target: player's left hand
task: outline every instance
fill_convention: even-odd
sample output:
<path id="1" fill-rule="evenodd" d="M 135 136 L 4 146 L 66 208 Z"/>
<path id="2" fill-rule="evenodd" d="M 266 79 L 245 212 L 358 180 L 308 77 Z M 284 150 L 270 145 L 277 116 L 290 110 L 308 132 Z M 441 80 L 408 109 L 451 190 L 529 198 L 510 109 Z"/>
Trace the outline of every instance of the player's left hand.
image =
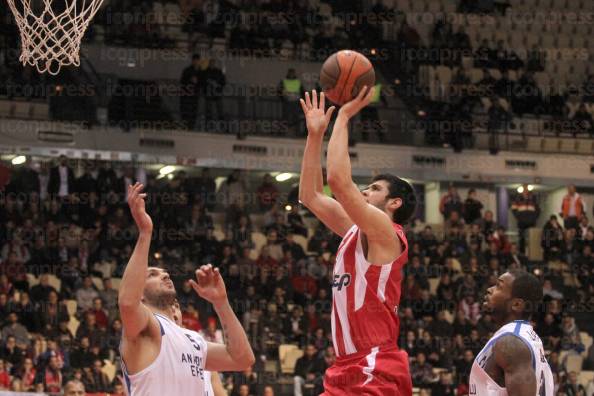
<path id="1" fill-rule="evenodd" d="M 205 299 L 214 305 L 226 302 L 227 300 L 227 294 L 225 285 L 219 270 L 218 268 L 213 268 L 212 264 L 202 265 L 195 273 L 196 275 L 196 281 L 192 280 L 189 281 L 192 287 L 199 296 Z"/>
<path id="2" fill-rule="evenodd" d="M 359 111 L 368 105 L 371 101 L 373 97 L 375 90 L 375 86 L 370 89 L 366 86 L 364 86 L 355 98 L 348 102 L 343 105 L 340 109 L 338 113 L 339 116 L 343 116 L 349 118 L 349 119 L 356 115 Z"/>

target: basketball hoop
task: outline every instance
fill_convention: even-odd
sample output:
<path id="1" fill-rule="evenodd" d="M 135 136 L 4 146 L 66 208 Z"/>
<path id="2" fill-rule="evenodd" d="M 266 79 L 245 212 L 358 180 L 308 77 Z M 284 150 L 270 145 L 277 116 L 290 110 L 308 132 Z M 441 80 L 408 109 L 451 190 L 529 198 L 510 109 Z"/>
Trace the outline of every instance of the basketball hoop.
<path id="1" fill-rule="evenodd" d="M 7 0 L 19 28 L 21 40 L 21 54 L 19 59 L 24 65 L 28 64 L 35 67 L 39 73 L 47 72 L 52 75 L 58 74 L 62 66 L 74 65 L 79 67 L 80 63 L 79 53 L 81 41 L 90 21 L 94 16 L 104 0 Z"/>

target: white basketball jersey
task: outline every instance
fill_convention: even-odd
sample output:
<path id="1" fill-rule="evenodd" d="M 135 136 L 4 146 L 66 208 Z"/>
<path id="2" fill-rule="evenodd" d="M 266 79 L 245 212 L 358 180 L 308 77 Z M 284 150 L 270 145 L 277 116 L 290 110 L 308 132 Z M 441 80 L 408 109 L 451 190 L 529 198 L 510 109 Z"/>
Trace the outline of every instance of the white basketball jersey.
<path id="1" fill-rule="evenodd" d="M 537 387 L 535 396 L 554 396 L 554 384 L 553 375 L 545 356 L 542 341 L 534 331 L 530 323 L 526 321 L 515 321 L 505 325 L 498 330 L 476 357 L 472 366 L 469 383 L 469 395 L 488 396 L 508 396 L 507 390 L 499 385 L 485 372 L 484 367 L 492 353 L 493 346 L 498 339 L 506 335 L 514 335 L 521 339 L 529 348 L 532 354 L 532 364 L 535 374 Z"/>
<path id="2" fill-rule="evenodd" d="M 207 344 L 203 337 L 194 331 L 182 328 L 166 317 L 159 314 L 154 314 L 161 328 L 161 348 L 157 358 L 147 367 L 134 375 L 128 375 L 125 365 L 122 358 L 122 367 L 128 396 L 163 396 L 170 395 L 213 396 L 211 388 L 207 386 L 206 379 L 205 364 L 207 353 Z M 210 386 L 210 377 L 207 382 Z"/>
<path id="3" fill-rule="evenodd" d="M 212 385 L 212 373 L 209 371 L 204 371 L 205 377 L 205 396 L 214 396 L 214 391 Z"/>

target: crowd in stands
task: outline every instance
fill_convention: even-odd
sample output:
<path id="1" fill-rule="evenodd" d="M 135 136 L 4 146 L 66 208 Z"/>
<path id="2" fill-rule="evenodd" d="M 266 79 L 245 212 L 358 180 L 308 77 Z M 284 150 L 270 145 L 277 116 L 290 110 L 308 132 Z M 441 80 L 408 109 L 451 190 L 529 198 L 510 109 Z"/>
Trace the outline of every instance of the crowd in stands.
<path id="1" fill-rule="evenodd" d="M 197 265 L 210 262 L 221 268 L 232 305 L 245 327 L 257 357 L 257 363 L 244 373 L 224 374 L 224 384 L 230 395 L 260 395 L 268 385 L 268 394 L 281 393 L 279 374 L 267 372 L 268 363 L 279 360 L 279 345 L 294 344 L 305 351 L 296 364 L 293 379 L 296 394 L 319 394 L 324 371 L 335 360 L 330 329 L 332 264 L 340 240 L 322 225 L 311 229 L 293 194 L 284 195 L 269 174 L 258 187 L 247 185 L 245 171 L 233 171 L 218 188 L 207 168 L 197 178 L 180 171 L 172 178 L 159 178 L 128 166 L 117 170 L 108 164 L 87 163 L 77 175 L 64 156 L 55 166 L 13 168 L 0 202 L 0 312 L 3 319 L 0 349 L 0 389 L 58 391 L 69 378 L 82 380 L 88 392 L 123 393 L 119 377 L 107 378 L 102 366 L 112 364 L 119 369 L 118 352 L 121 323 L 118 318 L 116 280 L 121 276 L 135 242 L 135 226 L 129 215 L 124 196 L 125 186 L 138 180 L 146 183 L 148 210 L 155 224 L 150 263 L 170 270 L 183 311 L 183 325 L 203 333 L 209 341 L 221 342 L 223 336 L 211 307 L 196 295 L 188 281 Z M 409 353 L 413 384 L 434 395 L 466 395 L 468 375 L 474 357 L 496 328 L 489 314 L 481 314 L 480 301 L 487 287 L 506 269 L 525 268 L 542 276 L 546 305 L 534 321 L 545 345 L 560 395 L 569 395 L 579 369 L 594 369 L 594 349 L 588 346 L 574 318 L 594 303 L 594 229 L 589 225 L 580 196 L 571 186 L 563 203 L 564 228 L 557 219 L 546 224 L 543 233 L 544 262 L 533 262 L 517 247 L 472 190 L 464 202 L 452 186 L 439 205 L 444 217 L 443 233 L 416 221 L 408 229 L 410 249 L 402 287 L 400 346 Z M 62 281 L 59 291 L 51 281 L 51 275 Z M 38 284 L 30 284 L 27 274 L 37 276 Z M 71 326 L 71 314 L 81 323 L 77 328 Z M 258 241 L 255 234 L 263 234 L 266 241 Z M 577 369 L 571 357 L 581 359 Z M 70 303 L 76 301 L 76 312 L 71 311 Z M 292 203 L 290 212 L 283 206 Z"/>
<path id="2" fill-rule="evenodd" d="M 560 78 L 544 68 L 551 57 L 551 51 L 565 48 L 550 49 L 534 44 L 526 49 L 514 47 L 510 41 L 483 38 L 473 48 L 470 38 L 463 25 L 454 26 L 447 20 L 436 15 L 427 43 L 423 42 L 420 34 L 414 26 L 408 24 L 404 14 L 396 41 L 398 47 L 397 56 L 402 74 L 409 77 L 409 84 L 430 87 L 430 92 L 421 90 L 411 90 L 411 92 L 422 92 L 421 97 L 427 110 L 427 116 L 436 124 L 460 125 L 453 132 L 429 131 L 435 134 L 449 135 L 444 138 L 454 146 L 469 145 L 470 141 L 464 138 L 472 134 L 473 127 L 479 127 L 490 132 L 497 133 L 518 128 L 511 120 L 515 117 L 533 116 L 550 121 L 546 127 L 551 134 L 584 137 L 594 137 L 594 118 L 589 106 L 592 102 L 592 90 L 594 78 L 593 74 L 577 75 L 572 65 L 558 73 L 569 74 Z M 421 66 L 447 66 L 451 71 L 451 76 L 427 81 L 421 85 L 419 75 Z M 548 74 L 545 84 L 539 84 L 535 78 L 536 72 Z M 486 116 L 487 121 L 478 124 L 472 114 Z M 478 78 L 470 78 L 472 68 L 480 69 Z M 476 10 L 465 9 L 466 12 L 484 13 Z"/>

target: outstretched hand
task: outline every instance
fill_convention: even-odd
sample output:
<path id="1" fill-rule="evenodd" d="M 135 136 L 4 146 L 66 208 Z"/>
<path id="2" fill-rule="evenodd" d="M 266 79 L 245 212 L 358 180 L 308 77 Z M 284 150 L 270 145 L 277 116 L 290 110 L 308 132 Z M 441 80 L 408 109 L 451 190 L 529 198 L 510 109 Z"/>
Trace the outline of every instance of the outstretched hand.
<path id="1" fill-rule="evenodd" d="M 145 232 L 148 233 L 152 232 L 153 226 L 152 220 L 146 211 L 145 202 L 146 193 L 141 193 L 144 187 L 143 184 L 137 182 L 133 186 L 129 185 L 127 199 L 132 216 L 138 228 L 141 233 Z"/>
<path id="2" fill-rule="evenodd" d="M 189 281 L 191 286 L 199 296 L 205 299 L 214 305 L 220 304 L 227 301 L 227 294 L 225 285 L 219 270 L 218 268 L 213 268 L 212 264 L 202 265 L 195 273 L 196 277 L 196 281 L 192 280 Z"/>
<path id="3" fill-rule="evenodd" d="M 305 100 L 300 98 L 300 103 L 304 113 L 308 131 L 308 135 L 318 136 L 322 135 L 323 136 L 330 122 L 333 113 L 335 109 L 335 106 L 331 106 L 326 112 L 325 107 L 325 93 L 321 91 L 318 102 L 318 94 L 314 89 L 311 96 L 312 100 L 308 92 L 305 93 Z"/>
<path id="4" fill-rule="evenodd" d="M 344 116 L 350 119 L 358 113 L 362 109 L 371 103 L 373 97 L 375 92 L 375 87 L 371 87 L 371 89 L 365 85 L 360 91 L 356 97 L 342 106 L 339 111 L 339 116 Z"/>

